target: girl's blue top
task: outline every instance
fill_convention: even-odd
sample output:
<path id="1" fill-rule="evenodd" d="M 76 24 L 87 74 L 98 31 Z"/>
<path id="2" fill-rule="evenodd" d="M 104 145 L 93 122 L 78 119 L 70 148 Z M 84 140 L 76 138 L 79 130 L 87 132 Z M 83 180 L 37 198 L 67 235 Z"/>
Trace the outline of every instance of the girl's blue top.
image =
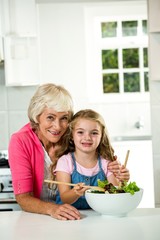
<path id="1" fill-rule="evenodd" d="M 84 185 L 97 186 L 97 181 L 99 178 L 102 182 L 103 181 L 107 179 L 104 172 L 102 168 L 101 159 L 100 155 L 99 157 L 98 155 L 99 171 L 97 174 L 96 174 L 92 176 L 87 176 L 82 174 L 77 171 L 76 161 L 75 158 L 74 153 L 71 153 L 72 158 L 74 167 L 71 177 L 71 183 L 75 183 L 75 184 L 84 182 L 86 184 Z M 80 210 L 90 209 L 90 207 L 87 202 L 85 196 L 80 196 L 78 200 L 71 205 Z M 60 197 L 59 191 L 57 191 L 56 199 L 56 203 L 59 204 L 63 204 Z"/>

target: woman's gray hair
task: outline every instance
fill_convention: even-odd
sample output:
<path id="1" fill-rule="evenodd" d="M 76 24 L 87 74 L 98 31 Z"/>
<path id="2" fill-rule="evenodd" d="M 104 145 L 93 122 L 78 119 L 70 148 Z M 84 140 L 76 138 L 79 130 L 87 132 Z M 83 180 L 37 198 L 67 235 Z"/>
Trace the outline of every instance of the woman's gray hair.
<path id="1" fill-rule="evenodd" d="M 73 113 L 73 103 L 72 98 L 69 92 L 63 87 L 59 85 L 51 84 L 53 83 L 47 83 L 49 84 L 44 84 L 38 87 L 37 91 L 35 93 L 31 99 L 28 109 L 28 115 L 32 128 L 37 128 L 38 124 L 38 116 L 40 116 L 46 108 L 51 108 L 58 112 L 69 112 L 70 116 L 71 117 Z"/>

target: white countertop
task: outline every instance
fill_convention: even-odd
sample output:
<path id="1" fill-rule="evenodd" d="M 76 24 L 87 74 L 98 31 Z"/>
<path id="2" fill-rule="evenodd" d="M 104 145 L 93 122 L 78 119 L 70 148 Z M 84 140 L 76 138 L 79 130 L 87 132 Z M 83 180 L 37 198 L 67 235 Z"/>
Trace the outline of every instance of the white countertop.
<path id="1" fill-rule="evenodd" d="M 108 240 L 150 240 L 160 240 L 160 208 L 153 208 L 147 209 L 143 208 L 139 208 L 134 211 L 130 213 L 127 217 L 118 218 L 112 217 L 102 216 L 91 210 L 81 211 L 82 216 L 82 220 L 72 221 L 62 221 L 54 219 L 49 216 L 29 213 L 21 211 L 4 212 L 0 212 L 0 239 L 3 240 L 59 240 Z"/>

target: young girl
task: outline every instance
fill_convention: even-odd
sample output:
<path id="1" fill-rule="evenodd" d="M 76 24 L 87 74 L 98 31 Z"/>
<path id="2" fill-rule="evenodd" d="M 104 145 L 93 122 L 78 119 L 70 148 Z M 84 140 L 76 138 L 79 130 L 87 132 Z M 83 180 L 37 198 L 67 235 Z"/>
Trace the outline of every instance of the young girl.
<path id="1" fill-rule="evenodd" d="M 92 110 L 88 109 L 86 110 L 82 110 L 78 112 L 74 115 L 72 120 L 70 124 L 71 133 L 70 138 L 70 147 L 69 145 L 70 152 L 59 159 L 55 170 L 56 176 L 56 180 L 64 182 L 74 183 L 78 184 L 74 187 L 70 187 L 65 185 L 59 185 L 58 187 L 59 191 L 56 198 L 56 202 L 59 204 L 63 203 L 67 203 L 71 204 L 78 209 L 86 209 L 90 208 L 86 201 L 84 194 L 87 188 L 83 185 L 97 185 L 97 179 L 103 180 L 107 179 L 111 183 L 114 185 L 118 185 L 118 181 L 115 177 L 114 174 L 108 171 L 108 162 L 114 160 L 114 151 L 111 145 L 108 137 L 106 128 L 105 123 L 102 117 L 96 112 Z"/>

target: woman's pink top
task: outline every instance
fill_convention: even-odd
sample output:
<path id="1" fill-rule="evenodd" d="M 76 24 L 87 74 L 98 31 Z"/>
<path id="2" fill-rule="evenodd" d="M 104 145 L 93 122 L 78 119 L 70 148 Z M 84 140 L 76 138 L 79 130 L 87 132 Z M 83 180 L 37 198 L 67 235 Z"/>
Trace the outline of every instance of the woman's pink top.
<path id="1" fill-rule="evenodd" d="M 37 136 L 31 128 L 29 123 L 22 128 L 17 132 L 12 135 L 10 140 L 8 152 L 9 154 L 9 162 L 12 176 L 12 180 L 14 192 L 14 194 L 20 194 L 29 192 L 33 192 L 34 196 L 35 197 L 40 198 L 40 195 L 42 190 L 42 186 L 44 178 L 44 152 L 41 144 Z"/>

